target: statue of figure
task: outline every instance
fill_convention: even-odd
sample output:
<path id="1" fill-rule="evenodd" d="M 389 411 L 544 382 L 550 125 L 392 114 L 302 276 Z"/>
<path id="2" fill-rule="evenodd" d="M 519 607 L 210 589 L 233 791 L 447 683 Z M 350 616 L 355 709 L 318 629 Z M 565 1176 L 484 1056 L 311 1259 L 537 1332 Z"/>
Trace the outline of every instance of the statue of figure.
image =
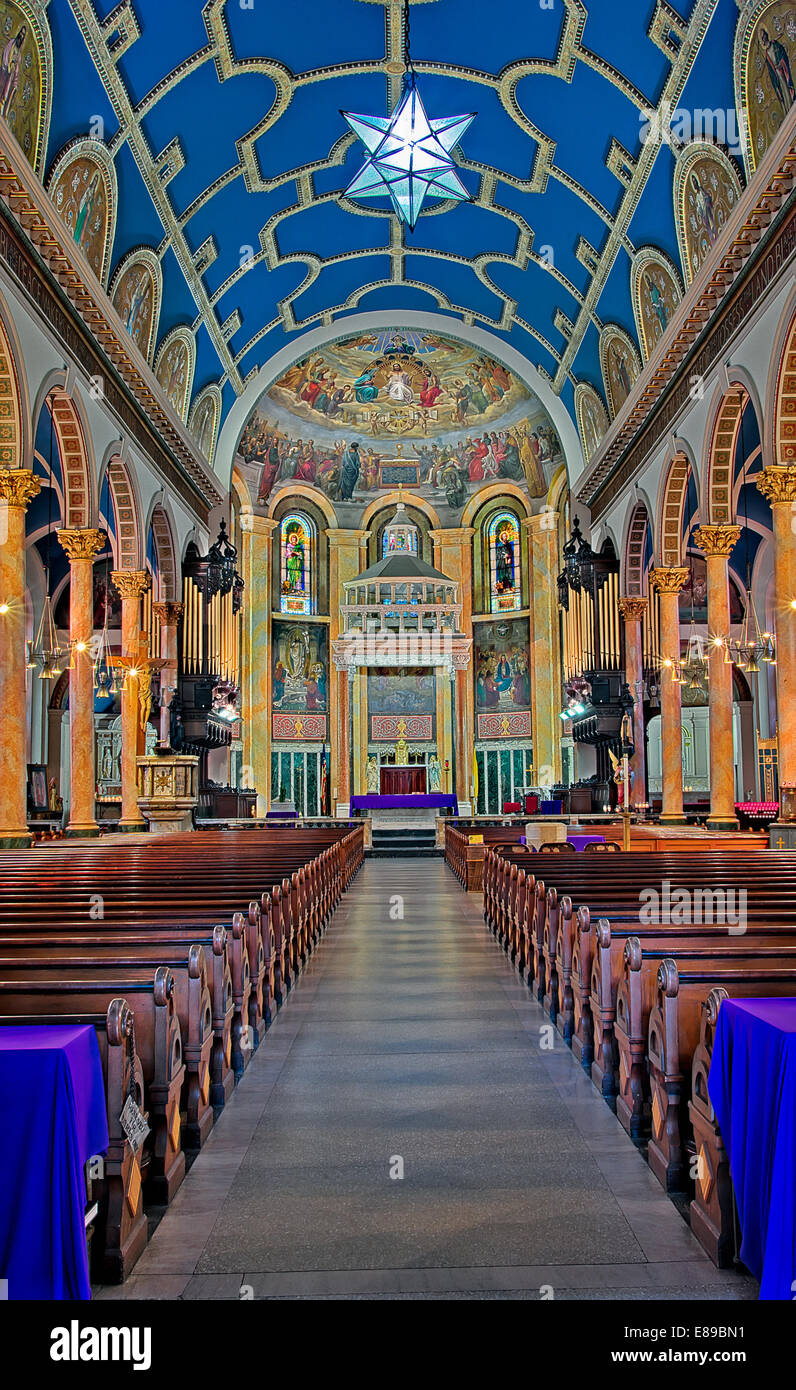
<path id="1" fill-rule="evenodd" d="M 409 744 L 402 735 L 397 741 L 395 747 L 395 757 L 396 765 L 404 766 L 408 765 L 409 757 Z"/>
<path id="2" fill-rule="evenodd" d="M 367 789 L 369 794 L 379 794 L 380 788 L 380 775 L 378 759 L 374 754 L 367 759 Z"/>
<path id="3" fill-rule="evenodd" d="M 438 756 L 435 754 L 430 757 L 428 767 L 429 789 L 432 793 L 441 791 L 441 766 Z"/>

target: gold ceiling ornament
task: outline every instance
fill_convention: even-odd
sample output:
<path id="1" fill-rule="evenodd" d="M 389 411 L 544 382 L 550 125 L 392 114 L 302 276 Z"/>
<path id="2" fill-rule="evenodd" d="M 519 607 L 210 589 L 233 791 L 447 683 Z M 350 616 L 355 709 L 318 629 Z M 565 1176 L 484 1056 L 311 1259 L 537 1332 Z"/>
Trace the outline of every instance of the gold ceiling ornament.
<path id="1" fill-rule="evenodd" d="M 708 556 L 719 556 L 728 557 L 740 539 L 741 533 L 741 526 L 732 524 L 722 524 L 718 525 L 706 525 L 696 528 L 693 534 L 694 544 Z"/>
<path id="2" fill-rule="evenodd" d="M 0 502 L 4 502 L 10 507 L 17 507 L 25 510 L 33 499 L 40 493 L 43 481 L 30 470 L 22 469 L 10 469 L 3 467 L 0 470 Z"/>

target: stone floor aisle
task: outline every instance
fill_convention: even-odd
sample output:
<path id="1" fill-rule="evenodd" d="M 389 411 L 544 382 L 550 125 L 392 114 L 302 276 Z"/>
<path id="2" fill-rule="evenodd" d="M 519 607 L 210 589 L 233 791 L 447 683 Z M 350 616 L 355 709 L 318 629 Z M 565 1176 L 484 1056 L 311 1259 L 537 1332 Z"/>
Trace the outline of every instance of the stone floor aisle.
<path id="1" fill-rule="evenodd" d="M 100 1298 L 208 1298 L 279 1297 L 538 1298 L 543 1288 L 557 1298 L 755 1298 L 753 1281 L 716 1271 L 558 1035 L 549 1051 L 547 1021 L 484 928 L 478 896 L 464 894 L 441 860 L 367 860 L 286 1007 L 264 1042 L 127 1285 L 99 1292 Z"/>

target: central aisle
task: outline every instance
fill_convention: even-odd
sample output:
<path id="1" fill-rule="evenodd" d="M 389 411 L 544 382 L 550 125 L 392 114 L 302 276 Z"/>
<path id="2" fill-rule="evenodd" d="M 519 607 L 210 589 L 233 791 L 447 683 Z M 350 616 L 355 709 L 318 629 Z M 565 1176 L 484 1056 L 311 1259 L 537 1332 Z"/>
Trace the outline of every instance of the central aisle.
<path id="1" fill-rule="evenodd" d="M 617 1297 L 756 1297 L 753 1281 L 716 1271 L 564 1044 L 544 1017 L 483 926 L 479 896 L 464 894 L 440 859 L 367 860 L 289 1002 L 268 1035 L 128 1284 L 100 1297 L 230 1298 L 261 1297 L 520 1297 Z"/>

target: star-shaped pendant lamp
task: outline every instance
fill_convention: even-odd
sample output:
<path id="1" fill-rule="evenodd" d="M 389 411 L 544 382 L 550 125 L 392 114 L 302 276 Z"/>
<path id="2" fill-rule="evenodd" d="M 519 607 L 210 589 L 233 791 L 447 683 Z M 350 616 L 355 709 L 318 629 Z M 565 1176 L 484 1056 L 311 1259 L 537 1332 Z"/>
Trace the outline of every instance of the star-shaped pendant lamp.
<path id="1" fill-rule="evenodd" d="M 345 112 L 341 113 L 354 133 L 366 147 L 369 157 L 346 190 L 346 195 L 355 198 L 389 197 L 399 218 L 413 231 L 426 196 L 469 202 L 470 197 L 457 172 L 451 153 L 474 119 L 474 113 L 429 120 L 419 93 L 409 53 L 408 0 L 405 0 L 405 52 L 407 69 L 398 106 L 389 118 Z"/>

